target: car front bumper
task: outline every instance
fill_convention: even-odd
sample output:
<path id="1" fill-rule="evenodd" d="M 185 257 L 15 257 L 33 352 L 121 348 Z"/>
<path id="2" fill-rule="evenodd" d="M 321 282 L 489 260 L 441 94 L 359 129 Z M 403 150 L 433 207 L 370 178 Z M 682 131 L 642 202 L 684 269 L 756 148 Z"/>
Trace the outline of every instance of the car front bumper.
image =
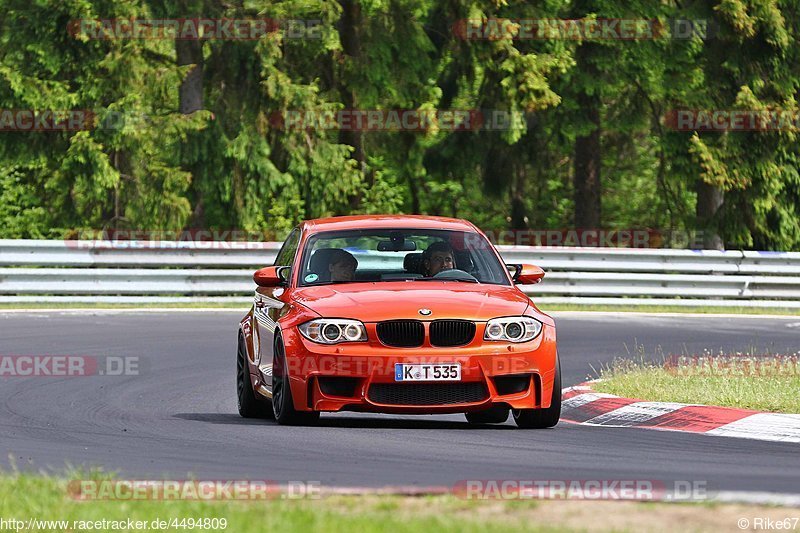
<path id="1" fill-rule="evenodd" d="M 397 348 L 385 346 L 376 341 L 328 346 L 314 343 L 301 336 L 295 327 L 282 331 L 287 357 L 287 364 L 295 407 L 299 411 L 355 411 L 429 414 L 480 411 L 496 405 L 517 409 L 549 408 L 556 371 L 556 340 L 554 327 L 545 325 L 537 339 L 521 344 L 482 341 L 483 331 L 467 346 L 448 348 L 425 346 L 417 348 Z M 461 381 L 396 382 L 395 377 L 395 363 L 419 364 L 424 363 L 459 363 L 461 367 Z"/>

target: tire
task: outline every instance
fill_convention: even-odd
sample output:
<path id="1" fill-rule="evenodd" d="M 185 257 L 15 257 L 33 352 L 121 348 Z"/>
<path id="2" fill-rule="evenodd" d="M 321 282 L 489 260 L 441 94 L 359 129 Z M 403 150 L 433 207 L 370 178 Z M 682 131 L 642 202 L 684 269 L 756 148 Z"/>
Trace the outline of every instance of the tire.
<path id="1" fill-rule="evenodd" d="M 286 361 L 285 349 L 281 338 L 276 336 L 273 365 L 273 382 L 272 386 L 273 396 L 272 403 L 274 418 L 280 425 L 312 425 L 319 420 L 320 413 L 316 411 L 307 412 L 297 411 L 294 407 Z"/>
<path id="2" fill-rule="evenodd" d="M 468 422 L 472 424 L 499 424 L 507 421 L 509 414 L 509 410 L 507 407 L 497 406 L 493 406 L 486 410 L 482 411 L 465 413 L 465 416 Z"/>
<path id="3" fill-rule="evenodd" d="M 513 417 L 518 428 L 525 429 L 541 429 L 553 427 L 558 423 L 561 412 L 561 397 L 562 397 L 560 364 L 557 355 L 556 364 L 556 372 L 551 400 L 551 404 L 549 408 L 539 409 L 518 409 L 512 410 Z"/>
<path id="4" fill-rule="evenodd" d="M 255 396 L 250 379 L 249 370 L 247 364 L 247 354 L 243 335 L 239 335 L 237 354 L 237 395 L 238 411 L 240 415 L 245 418 L 272 418 L 272 409 L 267 400 L 261 400 Z"/>

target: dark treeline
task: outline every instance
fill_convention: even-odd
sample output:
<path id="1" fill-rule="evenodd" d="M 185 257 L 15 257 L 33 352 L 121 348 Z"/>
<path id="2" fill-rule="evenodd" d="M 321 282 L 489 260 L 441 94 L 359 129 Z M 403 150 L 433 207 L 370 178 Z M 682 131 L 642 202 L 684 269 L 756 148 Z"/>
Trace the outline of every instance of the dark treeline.
<path id="1" fill-rule="evenodd" d="M 65 238 L 90 230 L 243 229 L 278 238 L 301 219 L 353 213 L 421 213 L 468 218 L 486 230 L 589 228 L 651 228 L 700 234 L 707 247 L 800 250 L 800 183 L 797 132 L 788 126 L 766 131 L 709 131 L 675 127 L 674 110 L 796 111 L 800 63 L 797 37 L 800 5 L 796 0 L 698 0 L 694 2 L 629 0 L 514 1 L 490 0 L 252 0 L 0 0 L 0 129 L 11 130 L 20 110 L 92 110 L 92 126 L 70 131 L 0 131 L 0 238 Z M 377 131 L 313 126 L 311 118 L 340 110 L 477 110 L 506 112 L 512 126 L 455 129 L 433 124 L 423 130 Z M 259 39 L 99 38 L 86 20 L 191 19 L 269 19 L 276 23 Z M 631 19 L 649 21 L 653 36 L 633 39 L 579 39 L 566 32 L 533 39 L 522 31 L 524 20 Z M 288 127 L 291 116 L 304 116 L 303 127 Z M 507 18 L 520 26 L 496 23 Z"/>

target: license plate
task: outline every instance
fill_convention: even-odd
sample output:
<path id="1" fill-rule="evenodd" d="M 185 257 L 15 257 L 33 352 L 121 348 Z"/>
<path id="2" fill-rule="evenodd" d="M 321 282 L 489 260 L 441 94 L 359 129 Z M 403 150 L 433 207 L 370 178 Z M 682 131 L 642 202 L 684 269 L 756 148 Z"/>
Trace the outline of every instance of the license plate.
<path id="1" fill-rule="evenodd" d="M 457 363 L 439 364 L 407 364 L 395 363 L 395 381 L 461 381 L 461 364 Z"/>

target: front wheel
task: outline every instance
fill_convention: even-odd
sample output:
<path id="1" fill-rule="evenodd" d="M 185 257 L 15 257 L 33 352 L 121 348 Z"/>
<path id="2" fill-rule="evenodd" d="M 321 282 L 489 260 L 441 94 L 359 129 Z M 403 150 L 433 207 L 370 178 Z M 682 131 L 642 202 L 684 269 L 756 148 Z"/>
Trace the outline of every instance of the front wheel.
<path id="1" fill-rule="evenodd" d="M 516 409 L 512 410 L 513 417 L 516 424 L 519 428 L 526 429 L 540 429 L 553 427 L 558 423 L 561 412 L 561 400 L 562 396 L 560 364 L 557 355 L 556 364 L 556 372 L 551 399 L 551 403 L 550 407 L 542 409 Z"/>
<path id="2" fill-rule="evenodd" d="M 284 345 L 280 337 L 276 337 L 275 343 L 273 367 L 272 402 L 275 420 L 282 425 L 311 425 L 318 421 L 320 413 L 316 411 L 307 412 L 297 411 L 294 406 L 290 384 Z"/>

